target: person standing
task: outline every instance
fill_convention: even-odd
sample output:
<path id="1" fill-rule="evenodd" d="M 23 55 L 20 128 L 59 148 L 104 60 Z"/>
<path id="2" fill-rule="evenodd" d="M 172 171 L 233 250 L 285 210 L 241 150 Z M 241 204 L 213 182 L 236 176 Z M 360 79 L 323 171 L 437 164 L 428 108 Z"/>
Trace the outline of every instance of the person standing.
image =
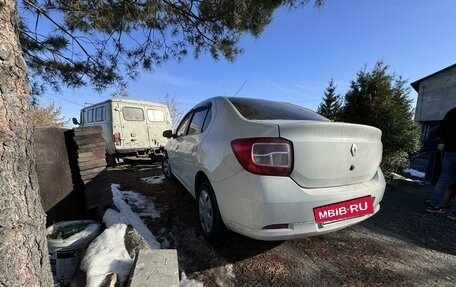
<path id="1" fill-rule="evenodd" d="M 456 181 L 456 107 L 448 111 L 445 116 L 442 123 L 436 132 L 436 136 L 442 139 L 444 143 L 444 154 L 442 162 L 442 168 L 440 176 L 433 190 L 433 197 L 430 204 L 426 209 L 427 212 L 434 213 L 442 213 L 446 211 L 443 205 L 446 190 Z M 452 220 L 456 220 L 456 199 L 452 205 L 449 213 L 447 217 Z"/>

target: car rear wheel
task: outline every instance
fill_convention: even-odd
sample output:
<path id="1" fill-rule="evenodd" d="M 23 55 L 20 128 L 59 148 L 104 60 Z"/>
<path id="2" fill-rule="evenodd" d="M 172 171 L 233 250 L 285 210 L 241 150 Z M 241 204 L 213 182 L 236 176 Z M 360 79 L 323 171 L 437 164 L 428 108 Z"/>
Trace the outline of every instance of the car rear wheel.
<path id="1" fill-rule="evenodd" d="M 171 172 L 171 167 L 169 163 L 169 159 L 167 155 L 165 155 L 162 160 L 162 171 L 166 178 L 169 179 L 173 179 L 173 176 Z"/>
<path id="2" fill-rule="evenodd" d="M 212 188 L 210 184 L 206 181 L 200 186 L 197 199 L 198 201 L 199 218 L 201 227 L 204 235 L 208 240 L 215 240 L 220 238 L 223 233 L 225 228 L 222 220 L 220 214 L 217 202 Z"/>

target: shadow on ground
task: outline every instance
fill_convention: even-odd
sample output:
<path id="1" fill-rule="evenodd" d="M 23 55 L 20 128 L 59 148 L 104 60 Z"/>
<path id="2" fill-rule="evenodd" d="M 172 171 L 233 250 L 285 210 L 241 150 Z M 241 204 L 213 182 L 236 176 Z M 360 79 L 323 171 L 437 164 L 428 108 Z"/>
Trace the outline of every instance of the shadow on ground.
<path id="1" fill-rule="evenodd" d="M 403 180 L 395 180 L 388 183 L 384 197 L 381 203 L 381 210 L 374 216 L 360 225 L 373 231 L 379 233 L 406 241 L 427 249 L 431 249 L 449 254 L 456 255 L 456 222 L 447 219 L 445 214 L 430 214 L 425 211 L 425 200 L 430 198 L 432 191 L 432 186 Z"/>

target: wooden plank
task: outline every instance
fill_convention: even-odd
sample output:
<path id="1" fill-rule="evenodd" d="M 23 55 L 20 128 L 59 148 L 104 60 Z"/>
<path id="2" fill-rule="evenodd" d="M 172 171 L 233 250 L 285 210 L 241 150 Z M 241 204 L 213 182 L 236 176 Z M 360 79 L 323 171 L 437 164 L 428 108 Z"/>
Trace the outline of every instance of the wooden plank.
<path id="1" fill-rule="evenodd" d="M 86 130 L 76 130 L 74 131 L 74 135 L 80 137 L 78 136 L 82 136 L 93 135 L 100 134 L 102 133 L 102 129 L 88 129 Z"/>
<path id="2" fill-rule="evenodd" d="M 93 147 L 94 148 L 99 147 L 104 147 L 105 149 L 105 142 L 100 142 L 98 143 L 92 143 L 82 144 L 78 144 L 78 150 L 81 151 L 91 151 Z"/>
<path id="3" fill-rule="evenodd" d="M 78 131 L 81 130 L 87 130 L 100 129 L 102 128 L 101 125 L 92 125 L 90 126 L 77 127 L 73 129 Z"/>
<path id="4" fill-rule="evenodd" d="M 91 162 L 92 163 L 83 163 L 79 164 L 79 169 L 81 172 L 86 171 L 103 167 L 104 169 L 106 166 L 106 161 L 103 159 L 100 160 Z"/>
<path id="5" fill-rule="evenodd" d="M 88 135 L 100 133 L 104 130 L 103 129 L 101 126 L 89 126 L 87 127 L 78 127 L 73 129 L 75 135 Z"/>
<path id="6" fill-rule="evenodd" d="M 96 160 L 102 159 L 105 160 L 105 153 L 101 154 L 97 153 L 99 154 L 93 154 L 89 156 L 82 157 L 78 157 L 78 163 L 82 163 L 91 161 Z"/>
<path id="7" fill-rule="evenodd" d="M 96 172 L 83 175 L 81 175 L 81 179 L 85 182 L 85 181 L 89 181 L 99 177 L 101 177 L 107 174 L 107 171 L 102 171 L 104 172 Z"/>
<path id="8" fill-rule="evenodd" d="M 83 140 L 77 141 L 76 144 L 77 146 L 93 144 L 105 143 L 105 141 L 104 140 L 96 139 L 98 140 L 90 139 L 85 139 Z"/>
<path id="9" fill-rule="evenodd" d="M 106 164 L 106 158 L 103 156 L 105 155 L 95 155 L 91 157 L 82 158 L 78 158 L 79 167 L 84 166 L 86 166 L 95 162 L 99 163 L 103 162 L 105 166 Z"/>
<path id="10" fill-rule="evenodd" d="M 106 150 L 104 146 L 98 146 L 100 147 L 96 147 L 89 149 L 91 150 L 80 150 L 77 152 L 78 158 L 83 158 L 92 157 L 100 155 L 105 156 L 105 154 Z"/>
<path id="11" fill-rule="evenodd" d="M 75 140 L 75 141 L 77 145 L 78 146 L 90 144 L 96 144 L 101 143 L 105 144 L 105 140 L 101 137 L 94 137 L 94 138 L 76 139 Z"/>
<path id="12" fill-rule="evenodd" d="M 79 136 L 75 136 L 74 139 L 77 142 L 81 140 L 91 139 L 104 140 L 104 139 L 101 133 L 96 133 L 98 134 L 83 135 Z"/>
<path id="13" fill-rule="evenodd" d="M 107 170 L 106 169 L 106 167 L 100 167 L 96 168 L 88 170 L 80 171 L 81 177 L 86 175 L 90 175 L 95 174 L 93 175 L 99 174 L 103 171 Z"/>

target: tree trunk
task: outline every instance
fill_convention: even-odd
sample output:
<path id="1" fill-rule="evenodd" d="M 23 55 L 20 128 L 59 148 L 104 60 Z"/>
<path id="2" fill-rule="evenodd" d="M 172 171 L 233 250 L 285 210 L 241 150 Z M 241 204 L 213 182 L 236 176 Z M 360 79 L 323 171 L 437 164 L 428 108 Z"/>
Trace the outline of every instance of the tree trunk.
<path id="1" fill-rule="evenodd" d="M 53 286 L 46 240 L 45 225 L 45 216 L 40 199 L 38 182 L 35 167 L 35 158 L 33 146 L 32 127 L 28 118 L 29 92 L 26 69 L 18 38 L 17 13 L 17 0 L 0 0 L 0 286 Z"/>

